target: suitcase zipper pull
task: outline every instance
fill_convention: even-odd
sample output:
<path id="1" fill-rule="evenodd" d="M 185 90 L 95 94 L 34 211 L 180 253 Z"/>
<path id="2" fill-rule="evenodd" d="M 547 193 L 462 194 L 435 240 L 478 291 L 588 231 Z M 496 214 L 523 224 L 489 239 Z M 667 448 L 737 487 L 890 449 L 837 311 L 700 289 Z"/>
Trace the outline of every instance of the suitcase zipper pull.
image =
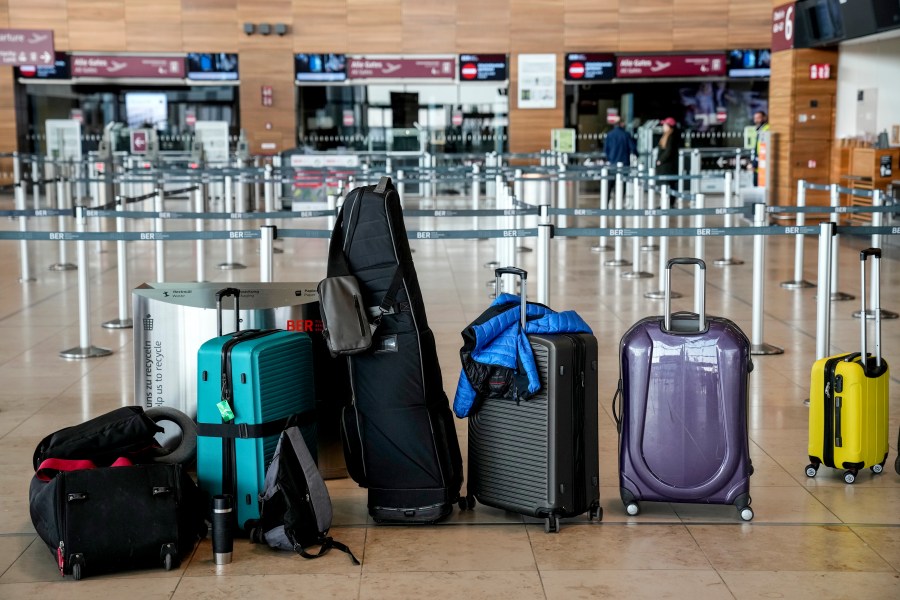
<path id="1" fill-rule="evenodd" d="M 58 547 L 57 554 L 58 568 L 61 576 L 64 576 L 65 556 L 65 546 L 63 541 L 61 540 Z"/>

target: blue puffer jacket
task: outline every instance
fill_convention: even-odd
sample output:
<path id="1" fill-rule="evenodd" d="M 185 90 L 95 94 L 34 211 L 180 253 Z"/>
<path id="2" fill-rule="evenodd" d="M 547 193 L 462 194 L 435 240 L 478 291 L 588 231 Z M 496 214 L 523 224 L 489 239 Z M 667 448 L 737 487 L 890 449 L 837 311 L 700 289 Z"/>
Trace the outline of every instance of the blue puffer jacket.
<path id="1" fill-rule="evenodd" d="M 501 294 L 481 316 L 463 331 L 464 345 L 461 351 L 462 367 L 453 406 L 456 417 L 463 418 L 468 416 L 478 397 L 491 383 L 488 379 L 496 373 L 496 366 L 516 372 L 520 365 L 526 376 L 528 396 L 540 390 L 540 380 L 532 351 L 525 334 L 592 333 L 591 329 L 575 311 L 556 312 L 544 305 L 528 303 L 526 309 L 526 324 L 524 333 L 520 326 L 520 297 L 509 294 Z"/>

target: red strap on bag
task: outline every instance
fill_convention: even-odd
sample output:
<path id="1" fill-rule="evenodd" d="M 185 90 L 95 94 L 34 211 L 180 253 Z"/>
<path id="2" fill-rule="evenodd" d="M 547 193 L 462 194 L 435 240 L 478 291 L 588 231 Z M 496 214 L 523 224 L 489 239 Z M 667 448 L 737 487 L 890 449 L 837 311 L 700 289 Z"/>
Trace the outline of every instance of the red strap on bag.
<path id="1" fill-rule="evenodd" d="M 36 477 L 42 481 L 50 481 L 58 472 L 65 471 L 73 471 L 98 468 L 92 461 L 87 460 L 50 458 L 43 461 L 39 466 L 36 472 Z M 109 466 L 112 467 L 118 467 L 133 466 L 133 463 L 127 457 L 120 457 Z"/>

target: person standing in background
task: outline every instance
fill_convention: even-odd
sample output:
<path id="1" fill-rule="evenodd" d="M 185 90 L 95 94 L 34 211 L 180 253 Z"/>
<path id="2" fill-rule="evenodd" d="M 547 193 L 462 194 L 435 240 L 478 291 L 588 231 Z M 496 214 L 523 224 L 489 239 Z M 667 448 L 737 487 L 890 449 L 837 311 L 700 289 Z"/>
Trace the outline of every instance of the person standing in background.
<path id="1" fill-rule="evenodd" d="M 658 156 L 656 163 L 656 175 L 677 175 L 678 171 L 678 151 L 681 146 L 681 142 L 680 135 L 676 127 L 677 123 L 674 118 L 668 117 L 662 121 L 663 133 L 658 145 L 659 149 Z M 672 186 L 674 182 L 668 181 L 667 185 Z"/>
<path id="2" fill-rule="evenodd" d="M 753 187 L 759 186 L 758 177 L 758 172 L 760 149 L 760 134 L 765 131 L 769 131 L 770 127 L 768 121 L 766 112 L 760 110 L 753 113 L 753 122 L 756 128 L 755 134 L 756 134 L 754 146 L 754 156 L 750 167 L 753 171 Z"/>
<path id="3" fill-rule="evenodd" d="M 604 144 L 604 152 L 609 163 L 614 165 L 621 164 L 627 167 L 631 165 L 631 156 L 637 154 L 637 149 L 636 142 L 632 135 L 625 130 L 618 115 L 609 118 L 613 121 L 613 126 L 607 135 Z"/>

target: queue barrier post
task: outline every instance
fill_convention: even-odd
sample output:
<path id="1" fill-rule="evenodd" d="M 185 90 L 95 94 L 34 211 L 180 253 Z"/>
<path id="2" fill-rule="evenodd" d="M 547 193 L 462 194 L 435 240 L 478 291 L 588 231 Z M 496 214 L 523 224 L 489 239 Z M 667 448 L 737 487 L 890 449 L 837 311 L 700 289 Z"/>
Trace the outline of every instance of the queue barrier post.
<path id="1" fill-rule="evenodd" d="M 275 225 L 262 225 L 260 228 L 261 233 L 260 242 L 260 282 L 272 282 L 274 274 L 274 242 L 277 232 Z"/>
<path id="2" fill-rule="evenodd" d="M 655 168 L 650 167 L 648 175 L 646 194 L 646 201 L 645 205 L 648 210 L 653 209 L 659 205 L 656 197 L 657 193 L 657 188 L 655 178 Z M 654 237 L 646 237 L 646 242 L 640 246 L 641 250 L 645 252 L 650 252 L 659 250 L 659 246 Z M 646 226 L 651 229 L 654 229 L 656 218 L 649 214 L 645 218 Z"/>
<path id="3" fill-rule="evenodd" d="M 744 261 L 733 258 L 733 236 L 727 235 L 724 238 L 724 254 L 723 258 L 713 261 L 715 265 L 724 266 L 731 266 L 743 264 Z M 734 181 L 732 171 L 726 171 L 724 182 L 724 200 L 725 208 L 732 208 L 734 205 Z M 731 212 L 727 212 L 724 217 L 724 226 L 726 229 L 732 227 L 734 223 L 734 216 Z"/>
<path id="4" fill-rule="evenodd" d="M 881 319 L 895 319 L 899 317 L 898 313 L 879 307 L 871 309 L 867 308 L 864 313 L 860 310 L 853 313 L 853 318 L 860 318 L 865 314 L 866 319 L 875 319 L 877 312 Z M 874 299 L 879 298 L 879 287 L 880 283 L 877 278 L 878 270 L 875 266 L 873 259 L 871 266 L 870 281 L 870 297 Z M 882 190 L 874 190 L 872 206 L 879 208 L 884 205 L 884 198 Z M 881 227 L 884 213 L 878 212 L 872 213 L 872 225 L 875 227 Z M 880 234 L 872 234 L 871 248 L 881 248 L 882 239 Z"/>
<path id="5" fill-rule="evenodd" d="M 13 152 L 15 210 L 26 210 L 25 188 L 22 177 L 22 171 L 21 158 L 18 152 Z M 28 244 L 26 238 L 19 241 L 20 272 L 19 283 L 27 283 L 37 281 L 31 275 L 30 260 Z M 27 218 L 21 215 L 18 219 L 19 232 L 27 232 Z"/>
<path id="6" fill-rule="evenodd" d="M 61 210 L 69 210 L 71 207 L 67 200 L 66 189 L 64 183 L 64 178 L 59 170 L 56 163 L 50 162 L 50 166 L 52 178 L 55 182 L 55 192 L 57 208 Z M 58 262 L 51 265 L 48 270 L 55 271 L 67 271 L 77 269 L 76 265 L 68 261 L 67 250 L 67 242 L 61 239 L 58 246 Z M 61 215 L 58 218 L 58 230 L 65 233 L 67 225 L 65 216 Z"/>
<path id="7" fill-rule="evenodd" d="M 615 210 L 620 212 L 615 217 L 614 221 L 616 230 L 624 228 L 624 217 L 620 214 L 624 207 L 624 194 L 625 188 L 623 174 L 623 166 L 620 162 L 617 166 L 615 184 Z M 605 261 L 604 265 L 612 267 L 631 266 L 632 263 L 624 258 L 623 253 L 624 240 L 622 236 L 616 236 L 614 243 L 614 258 L 610 260 Z"/>
<path id="8" fill-rule="evenodd" d="M 668 236 L 661 236 L 659 244 L 659 273 L 665 273 L 668 259 L 668 254 L 669 240 Z M 671 199 L 668 186 L 663 184 L 660 189 L 660 206 L 663 211 L 668 211 L 671 207 Z M 643 296 L 652 299 L 664 299 L 666 294 L 664 289 L 647 292 Z M 669 228 L 669 216 L 664 214 L 660 216 L 660 229 L 664 230 Z M 681 298 L 682 294 L 671 289 L 670 294 L 670 298 Z"/>
<path id="9" fill-rule="evenodd" d="M 118 318 L 102 323 L 102 328 L 113 329 L 125 329 L 133 327 L 133 321 L 129 316 L 129 305 L 128 272 L 127 245 L 125 239 L 116 240 L 117 255 L 117 281 L 118 303 Z M 119 216 L 116 220 L 116 231 L 120 234 L 126 232 L 126 218 Z M 125 200 L 120 196 L 115 196 L 116 212 L 125 212 Z"/>
<path id="10" fill-rule="evenodd" d="M 165 282 L 166 278 L 165 249 L 164 243 L 162 239 L 163 235 L 159 235 L 155 243 L 155 252 L 156 278 L 157 282 Z M 163 192 L 162 187 L 158 188 L 154 197 L 154 211 L 160 216 L 163 211 Z M 164 232 L 165 225 L 163 219 L 158 215 L 154 221 L 154 232 L 160 234 Z"/>
<path id="11" fill-rule="evenodd" d="M 225 242 L 225 251 L 226 257 L 225 262 L 218 264 L 217 268 L 221 270 L 234 270 L 245 269 L 246 265 L 235 261 L 234 256 L 234 239 L 229 237 Z M 224 176 L 224 208 L 226 213 L 231 214 L 235 213 L 234 194 L 234 178 L 230 175 Z M 242 186 L 238 184 L 238 191 Z"/>
<path id="12" fill-rule="evenodd" d="M 538 227 L 537 272 L 537 301 L 542 304 L 546 305 L 550 305 L 550 256 L 551 249 L 550 242 L 553 232 L 553 226 L 549 221 L 549 206 L 545 204 L 540 206 L 540 213 Z"/>
<path id="13" fill-rule="evenodd" d="M 607 167 L 601 168 L 600 193 L 600 203 L 599 208 L 602 210 L 608 210 L 609 206 L 609 171 Z M 590 248 L 594 252 L 603 252 L 611 250 L 611 247 L 607 244 L 605 235 L 598 238 L 598 244 Z M 600 228 L 604 229 L 608 228 L 608 216 L 603 214 L 600 218 Z"/>
<path id="14" fill-rule="evenodd" d="M 820 223 L 820 230 L 818 242 L 818 289 L 816 297 L 817 305 L 816 334 L 816 360 L 820 360 L 830 355 L 830 321 L 831 317 L 830 310 L 831 269 L 832 255 L 834 251 L 835 222 Z"/>
<path id="15" fill-rule="evenodd" d="M 814 287 L 816 285 L 803 279 L 804 253 L 804 245 L 805 241 L 803 235 L 796 235 L 795 240 L 794 269 L 794 276 L 793 280 L 780 283 L 781 287 L 788 289 L 800 289 Z M 801 179 L 797 184 L 797 208 L 803 208 L 806 206 L 806 181 Z M 801 227 L 805 225 L 805 213 L 801 211 L 797 213 L 796 222 L 797 227 Z"/>
<path id="16" fill-rule="evenodd" d="M 194 210 L 199 217 L 195 220 L 195 230 L 198 232 L 203 232 L 205 228 L 204 221 L 201 217 L 205 210 L 205 192 L 207 188 L 207 177 L 204 175 L 203 179 L 197 189 L 193 191 L 194 199 Z M 197 283 L 206 281 L 205 268 L 205 240 L 199 237 L 195 240 L 196 258 L 196 279 Z"/>
<path id="17" fill-rule="evenodd" d="M 765 283 L 765 235 L 754 235 L 754 246 L 752 300 L 752 329 L 750 355 L 775 355 L 785 353 L 782 348 L 763 342 Z M 761 228 L 766 226 L 766 208 L 764 203 L 754 204 L 754 226 Z"/>
<path id="18" fill-rule="evenodd" d="M 833 250 L 831 256 L 831 280 L 830 297 L 831 301 L 846 301 L 853 300 L 856 296 L 838 291 L 839 269 L 840 234 L 835 234 L 833 244 Z M 831 207 L 835 209 L 831 214 L 831 220 L 835 223 L 840 223 L 840 217 L 836 209 L 840 204 L 840 195 L 837 183 L 830 186 L 830 201 Z"/>
<path id="19" fill-rule="evenodd" d="M 87 255 L 87 244 L 86 240 L 81 239 L 76 242 L 76 248 L 78 264 L 79 336 L 80 346 L 59 352 L 59 356 L 66 359 L 77 359 L 101 357 L 112 354 L 111 350 L 91 345 L 90 330 L 90 297 L 88 283 L 88 273 L 89 269 Z M 76 229 L 80 234 L 85 232 L 85 207 L 76 205 L 75 210 Z"/>
<path id="20" fill-rule="evenodd" d="M 621 277 L 625 279 L 640 279 L 653 277 L 652 273 L 647 272 L 640 270 L 641 248 L 641 240 L 638 236 L 634 236 L 631 241 L 632 245 L 632 270 L 621 274 Z M 633 187 L 632 208 L 640 211 L 643 207 L 643 194 L 642 173 L 643 165 L 639 165 L 633 179 Z M 642 217 L 636 215 L 632 221 L 635 228 L 640 228 Z"/>

